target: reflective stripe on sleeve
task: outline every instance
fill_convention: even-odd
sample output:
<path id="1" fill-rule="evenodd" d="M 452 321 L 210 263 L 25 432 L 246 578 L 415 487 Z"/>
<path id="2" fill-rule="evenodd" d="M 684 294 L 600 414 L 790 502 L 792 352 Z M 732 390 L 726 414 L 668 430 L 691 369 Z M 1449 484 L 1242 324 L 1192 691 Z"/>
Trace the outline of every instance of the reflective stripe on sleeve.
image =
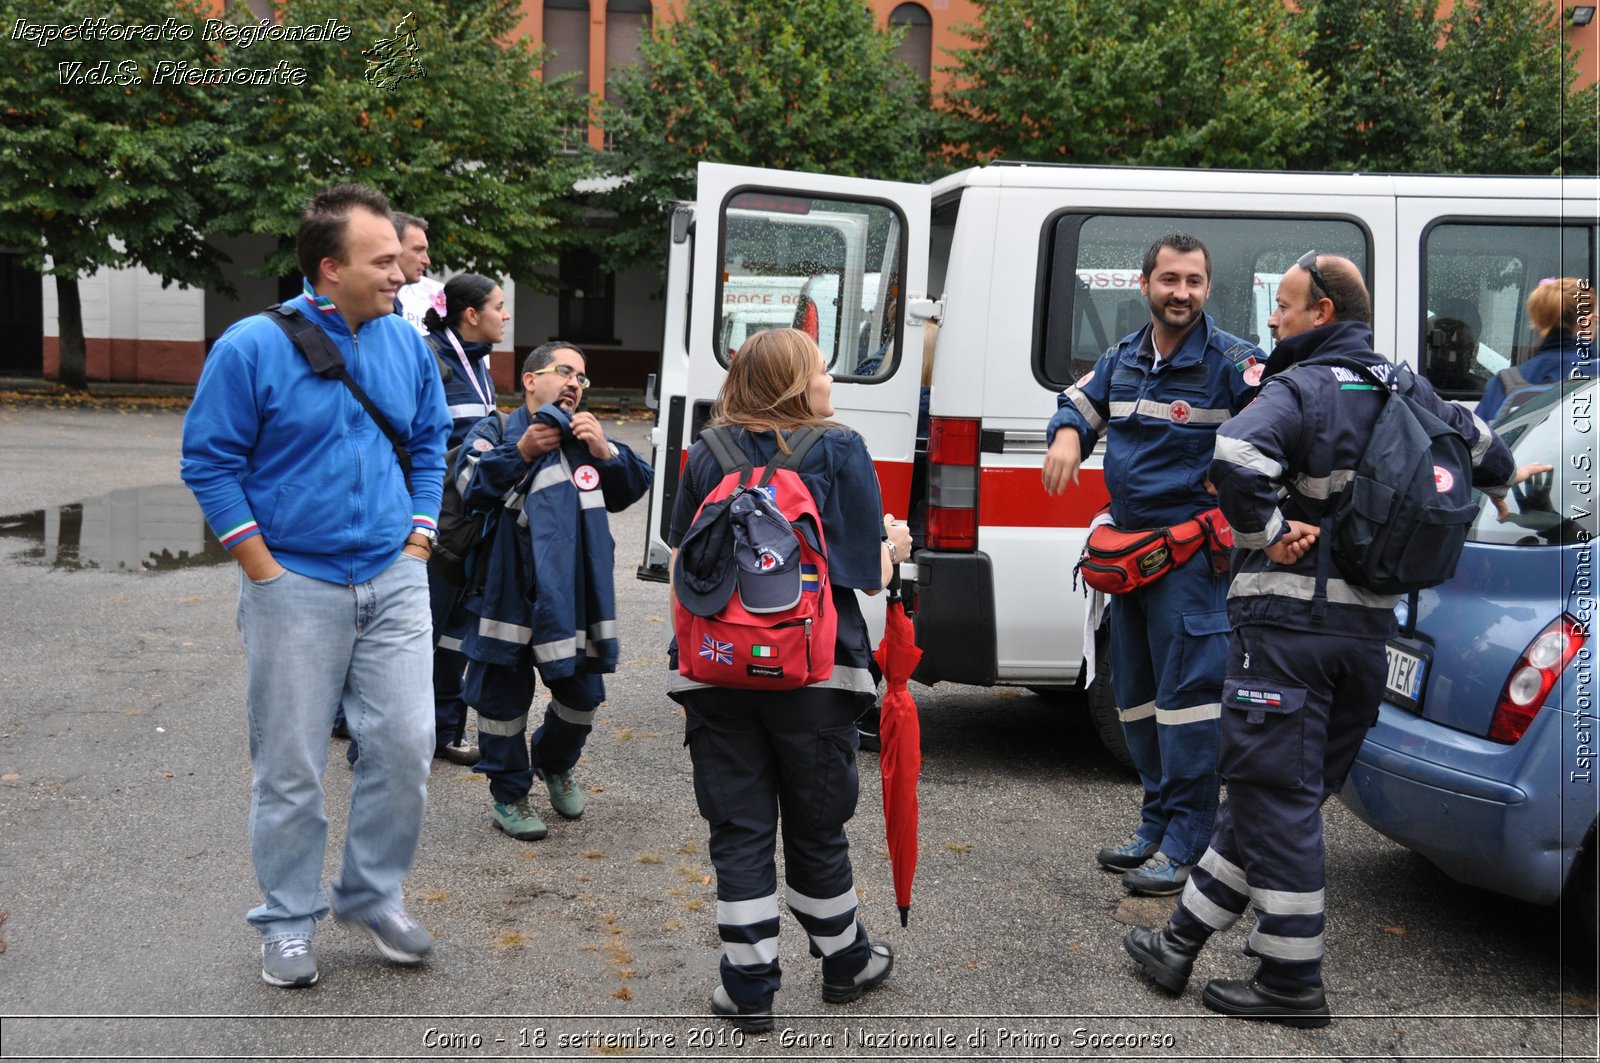
<path id="1" fill-rule="evenodd" d="M 1238 572 L 1234 577 L 1228 593 L 1228 598 L 1274 595 L 1305 601 L 1313 601 L 1315 594 L 1316 577 L 1279 571 Z M 1397 595 L 1387 595 L 1367 590 L 1334 576 L 1329 576 L 1326 588 L 1327 598 L 1330 603 L 1359 606 L 1376 609 L 1391 610 L 1399 599 Z"/>
<path id="2" fill-rule="evenodd" d="M 1254 445 L 1244 440 L 1218 434 L 1215 443 L 1214 460 L 1226 461 L 1232 464 L 1258 472 L 1275 482 L 1281 478 L 1284 472 L 1284 465 L 1266 456 Z"/>
<path id="3" fill-rule="evenodd" d="M 1065 389 L 1063 393 L 1073 406 L 1085 420 L 1090 430 L 1098 434 L 1104 429 L 1105 422 L 1095 409 L 1092 403 L 1084 393 L 1074 385 Z"/>

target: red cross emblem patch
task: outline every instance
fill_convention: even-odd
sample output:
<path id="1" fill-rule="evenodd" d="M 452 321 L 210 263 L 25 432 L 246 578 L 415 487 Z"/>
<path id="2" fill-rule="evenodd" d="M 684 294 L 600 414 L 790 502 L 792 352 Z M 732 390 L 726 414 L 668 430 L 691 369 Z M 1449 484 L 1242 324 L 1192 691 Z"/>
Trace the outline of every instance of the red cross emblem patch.
<path id="1" fill-rule="evenodd" d="M 600 478 L 598 473 L 594 466 L 586 464 L 578 467 L 573 474 L 573 482 L 580 490 L 587 491 L 593 490 L 599 486 Z"/>
<path id="2" fill-rule="evenodd" d="M 1192 408 L 1186 401 L 1178 400 L 1170 405 L 1170 415 L 1172 422 L 1182 425 L 1190 421 L 1192 414 Z"/>

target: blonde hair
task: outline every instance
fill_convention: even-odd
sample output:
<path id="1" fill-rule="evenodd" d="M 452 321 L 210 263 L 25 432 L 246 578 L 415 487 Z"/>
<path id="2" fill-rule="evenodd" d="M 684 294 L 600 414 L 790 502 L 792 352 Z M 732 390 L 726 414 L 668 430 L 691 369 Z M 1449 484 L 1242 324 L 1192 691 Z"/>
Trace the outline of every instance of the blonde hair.
<path id="1" fill-rule="evenodd" d="M 1557 329 L 1566 332 L 1575 332 L 1578 314 L 1578 294 L 1581 284 L 1576 278 L 1563 277 L 1543 282 L 1533 290 L 1525 303 L 1530 323 L 1541 335 L 1547 335 Z"/>
<path id="2" fill-rule="evenodd" d="M 759 332 L 746 340 L 731 359 L 728 374 L 713 406 L 711 424 L 736 426 L 755 431 L 773 431 L 784 454 L 789 452 L 782 433 L 806 425 L 831 427 L 835 425 L 812 410 L 809 392 L 810 383 L 822 360 L 820 350 L 807 333 L 790 327 Z"/>

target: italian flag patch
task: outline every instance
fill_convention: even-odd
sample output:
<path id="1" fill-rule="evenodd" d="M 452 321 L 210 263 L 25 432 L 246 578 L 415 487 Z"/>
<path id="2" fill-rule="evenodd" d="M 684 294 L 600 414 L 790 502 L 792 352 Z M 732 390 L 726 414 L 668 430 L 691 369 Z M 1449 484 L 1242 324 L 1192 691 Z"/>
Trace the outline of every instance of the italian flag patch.
<path id="1" fill-rule="evenodd" d="M 754 658 L 776 658 L 778 655 L 778 650 L 776 646 L 764 645 L 752 645 L 750 649 L 750 655 Z"/>

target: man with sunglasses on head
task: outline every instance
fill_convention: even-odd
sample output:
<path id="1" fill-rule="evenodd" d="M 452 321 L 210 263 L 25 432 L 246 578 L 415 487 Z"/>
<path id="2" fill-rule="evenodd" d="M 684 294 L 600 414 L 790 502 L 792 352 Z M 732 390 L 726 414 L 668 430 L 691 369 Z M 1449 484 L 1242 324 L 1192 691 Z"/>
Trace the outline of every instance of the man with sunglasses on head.
<path id="1" fill-rule="evenodd" d="M 1231 1016 L 1316 1028 L 1330 1022 L 1322 980 L 1325 869 L 1321 805 L 1342 786 L 1368 728 L 1377 718 L 1387 672 L 1386 641 L 1396 634 L 1395 598 L 1345 580 L 1322 555 L 1319 520 L 1348 488 L 1385 401 L 1367 371 L 1396 386 L 1397 367 L 1372 350 L 1371 303 L 1360 272 L 1349 259 L 1309 251 L 1281 279 L 1270 324 L 1276 342 L 1256 401 L 1219 428 L 1209 474 L 1239 547 L 1227 606 L 1233 630 L 1223 690 L 1218 766 L 1228 789 L 1209 845 L 1194 869 L 1169 924 L 1159 932 L 1136 927 L 1125 936 L 1125 947 L 1157 985 L 1181 994 L 1198 953 L 1210 934 L 1231 927 L 1251 905 L 1258 917 L 1244 952 L 1261 962 L 1249 980 L 1211 979 L 1202 993 L 1206 1007 Z M 1473 486 L 1501 496 L 1517 474 L 1507 447 L 1469 409 L 1440 399 L 1425 379 L 1414 376 L 1413 397 L 1464 439 L 1471 453 Z M 1316 597 L 1319 563 L 1326 579 L 1325 597 Z"/>
<path id="2" fill-rule="evenodd" d="M 574 345 L 557 341 L 533 349 L 522 367 L 523 406 L 502 422 L 497 414 L 483 419 L 467 434 L 454 475 L 467 508 L 491 514 L 482 583 L 466 604 L 477 619 L 461 642 L 467 663 L 462 696 L 479 714 L 480 769 L 490 777 L 493 826 L 519 841 L 544 838 L 548 828 L 527 800 L 535 773 L 544 780 L 553 808 L 565 819 L 579 819 L 586 804 L 572 774 L 605 693 L 602 675 L 616 669 L 618 645 L 613 577 L 614 545 L 606 513 L 621 511 L 650 491 L 653 469 L 625 445 L 607 438 L 597 417 L 577 408 L 589 383 L 584 354 Z M 541 725 L 529 739 L 524 738 L 538 675 L 550 694 Z"/>

